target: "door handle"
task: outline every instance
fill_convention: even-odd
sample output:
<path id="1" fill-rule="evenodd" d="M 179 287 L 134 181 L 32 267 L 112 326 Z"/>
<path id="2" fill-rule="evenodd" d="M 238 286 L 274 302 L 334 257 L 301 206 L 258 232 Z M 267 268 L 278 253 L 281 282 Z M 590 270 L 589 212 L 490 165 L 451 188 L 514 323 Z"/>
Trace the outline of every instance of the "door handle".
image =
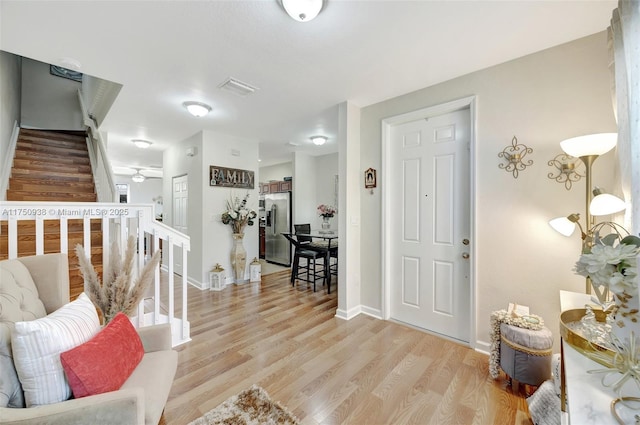
<path id="1" fill-rule="evenodd" d="M 470 256 L 468 252 L 463 252 L 462 254 L 462 258 L 464 259 L 468 259 Z"/>
<path id="2" fill-rule="evenodd" d="M 272 233 L 272 235 L 277 235 L 276 226 L 276 218 L 277 208 L 275 204 L 274 203 L 271 207 L 271 223 L 272 229 L 271 227 Z"/>
<path id="3" fill-rule="evenodd" d="M 465 238 L 462 241 L 463 245 L 469 245 L 469 239 Z"/>

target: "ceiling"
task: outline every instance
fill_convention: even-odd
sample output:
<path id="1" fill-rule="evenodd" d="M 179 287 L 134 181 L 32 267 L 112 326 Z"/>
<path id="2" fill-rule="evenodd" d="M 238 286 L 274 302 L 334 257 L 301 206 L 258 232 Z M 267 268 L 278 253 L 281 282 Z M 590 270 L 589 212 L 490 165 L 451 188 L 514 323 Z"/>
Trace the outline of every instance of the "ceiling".
<path id="1" fill-rule="evenodd" d="M 607 29 L 616 1 L 519 1 L 350 1 L 328 0 L 317 19 L 303 24 L 288 17 L 277 0 L 176 1 L 0 1 L 0 49 L 51 64 L 62 65 L 66 57 L 79 62 L 81 72 L 124 85 L 101 128 L 107 135 L 109 155 L 114 166 L 153 168 L 162 165 L 162 150 L 204 129 L 258 141 L 263 166 L 289 160 L 294 149 L 316 155 L 337 152 L 337 105 L 345 100 L 362 107 Z M 230 76 L 258 88 L 256 92 L 244 98 L 217 87 Z M 181 105 L 189 99 L 212 105 L 213 111 L 204 118 L 191 117 Z M 308 137 L 319 133 L 330 138 L 323 147 L 313 146 Z M 147 151 L 135 148 L 130 140 L 142 138 L 154 143 Z"/>

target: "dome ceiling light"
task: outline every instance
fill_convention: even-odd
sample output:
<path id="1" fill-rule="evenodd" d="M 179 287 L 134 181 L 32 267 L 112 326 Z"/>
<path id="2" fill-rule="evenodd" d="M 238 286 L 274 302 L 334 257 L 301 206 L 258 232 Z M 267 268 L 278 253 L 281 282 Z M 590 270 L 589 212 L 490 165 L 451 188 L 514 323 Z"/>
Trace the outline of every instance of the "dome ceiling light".
<path id="1" fill-rule="evenodd" d="M 327 137 L 323 136 L 313 136 L 309 138 L 315 145 L 320 146 L 324 144 L 328 139 Z"/>
<path id="2" fill-rule="evenodd" d="M 290 17 L 299 22 L 307 22 L 313 20 L 320 12 L 323 7 L 324 0 L 282 0 L 282 6 Z"/>
<path id="3" fill-rule="evenodd" d="M 183 106 L 187 109 L 189 113 L 196 117 L 202 117 L 208 114 L 212 109 L 212 107 L 204 103 L 192 101 L 183 102 Z"/>
<path id="4" fill-rule="evenodd" d="M 152 145 L 152 142 L 146 140 L 140 139 L 133 139 L 132 141 L 135 145 L 137 147 L 142 149 L 146 149 Z"/>

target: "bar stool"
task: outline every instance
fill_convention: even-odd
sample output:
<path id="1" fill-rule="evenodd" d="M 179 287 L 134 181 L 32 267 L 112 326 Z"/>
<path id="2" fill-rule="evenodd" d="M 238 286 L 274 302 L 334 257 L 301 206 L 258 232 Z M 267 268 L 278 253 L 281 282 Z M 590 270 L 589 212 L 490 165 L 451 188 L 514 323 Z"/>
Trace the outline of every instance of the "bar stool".
<path id="1" fill-rule="evenodd" d="M 285 234 L 284 236 L 295 246 L 291 277 L 291 282 L 292 286 L 295 286 L 295 281 L 298 280 L 304 281 L 309 283 L 313 283 L 313 291 L 316 292 L 316 281 L 320 279 L 324 281 L 325 277 L 324 267 L 325 255 L 323 252 L 317 250 L 307 249 L 305 247 L 296 237 Z M 306 260 L 304 264 L 301 264 L 300 260 L 302 257 Z M 322 260 L 321 264 L 318 264 L 318 260 Z"/>

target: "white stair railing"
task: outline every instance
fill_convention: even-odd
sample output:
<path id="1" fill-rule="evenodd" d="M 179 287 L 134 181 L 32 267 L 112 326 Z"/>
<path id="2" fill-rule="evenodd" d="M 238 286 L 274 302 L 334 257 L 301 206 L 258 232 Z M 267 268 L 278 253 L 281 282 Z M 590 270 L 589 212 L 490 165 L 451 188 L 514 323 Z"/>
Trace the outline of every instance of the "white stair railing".
<path id="1" fill-rule="evenodd" d="M 87 145 L 94 178 L 94 181 L 98 202 L 118 202 L 118 195 L 114 181 L 113 173 L 107 155 L 104 143 L 100 134 L 94 121 L 90 116 L 85 104 L 81 89 L 79 90 L 78 96 L 84 123 L 88 132 Z"/>
<path id="2" fill-rule="evenodd" d="M 162 250 L 162 263 L 168 270 L 165 283 L 161 278 L 160 267 L 156 269 L 151 292 L 153 303 L 140 303 L 137 316 L 134 321 L 139 327 L 163 323 L 171 323 L 174 346 L 190 340 L 190 326 L 187 316 L 187 260 L 190 249 L 190 241 L 189 237 L 154 219 L 154 206 L 144 204 L 45 202 L 0 202 L 0 222 L 7 222 L 8 259 L 18 258 L 19 239 L 18 228 L 19 222 L 28 220 L 35 221 L 36 255 L 44 255 L 44 220 L 57 220 L 60 224 L 60 249 L 56 252 L 67 253 L 76 247 L 69 246 L 68 233 L 68 221 L 72 219 L 82 219 L 84 223 L 83 230 L 83 247 L 87 256 L 91 256 L 91 221 L 100 220 L 102 235 L 102 266 L 109 264 L 110 244 L 116 240 L 123 251 L 129 235 L 135 235 L 138 242 L 138 251 L 136 259 L 136 269 L 138 273 L 142 269 L 146 259 L 150 258 L 153 252 Z M 181 285 L 179 314 L 176 314 L 175 272 L 181 276 Z M 182 267 L 178 270 L 174 270 L 174 258 L 176 249 L 182 254 Z M 161 305 L 165 299 L 167 305 Z"/>

